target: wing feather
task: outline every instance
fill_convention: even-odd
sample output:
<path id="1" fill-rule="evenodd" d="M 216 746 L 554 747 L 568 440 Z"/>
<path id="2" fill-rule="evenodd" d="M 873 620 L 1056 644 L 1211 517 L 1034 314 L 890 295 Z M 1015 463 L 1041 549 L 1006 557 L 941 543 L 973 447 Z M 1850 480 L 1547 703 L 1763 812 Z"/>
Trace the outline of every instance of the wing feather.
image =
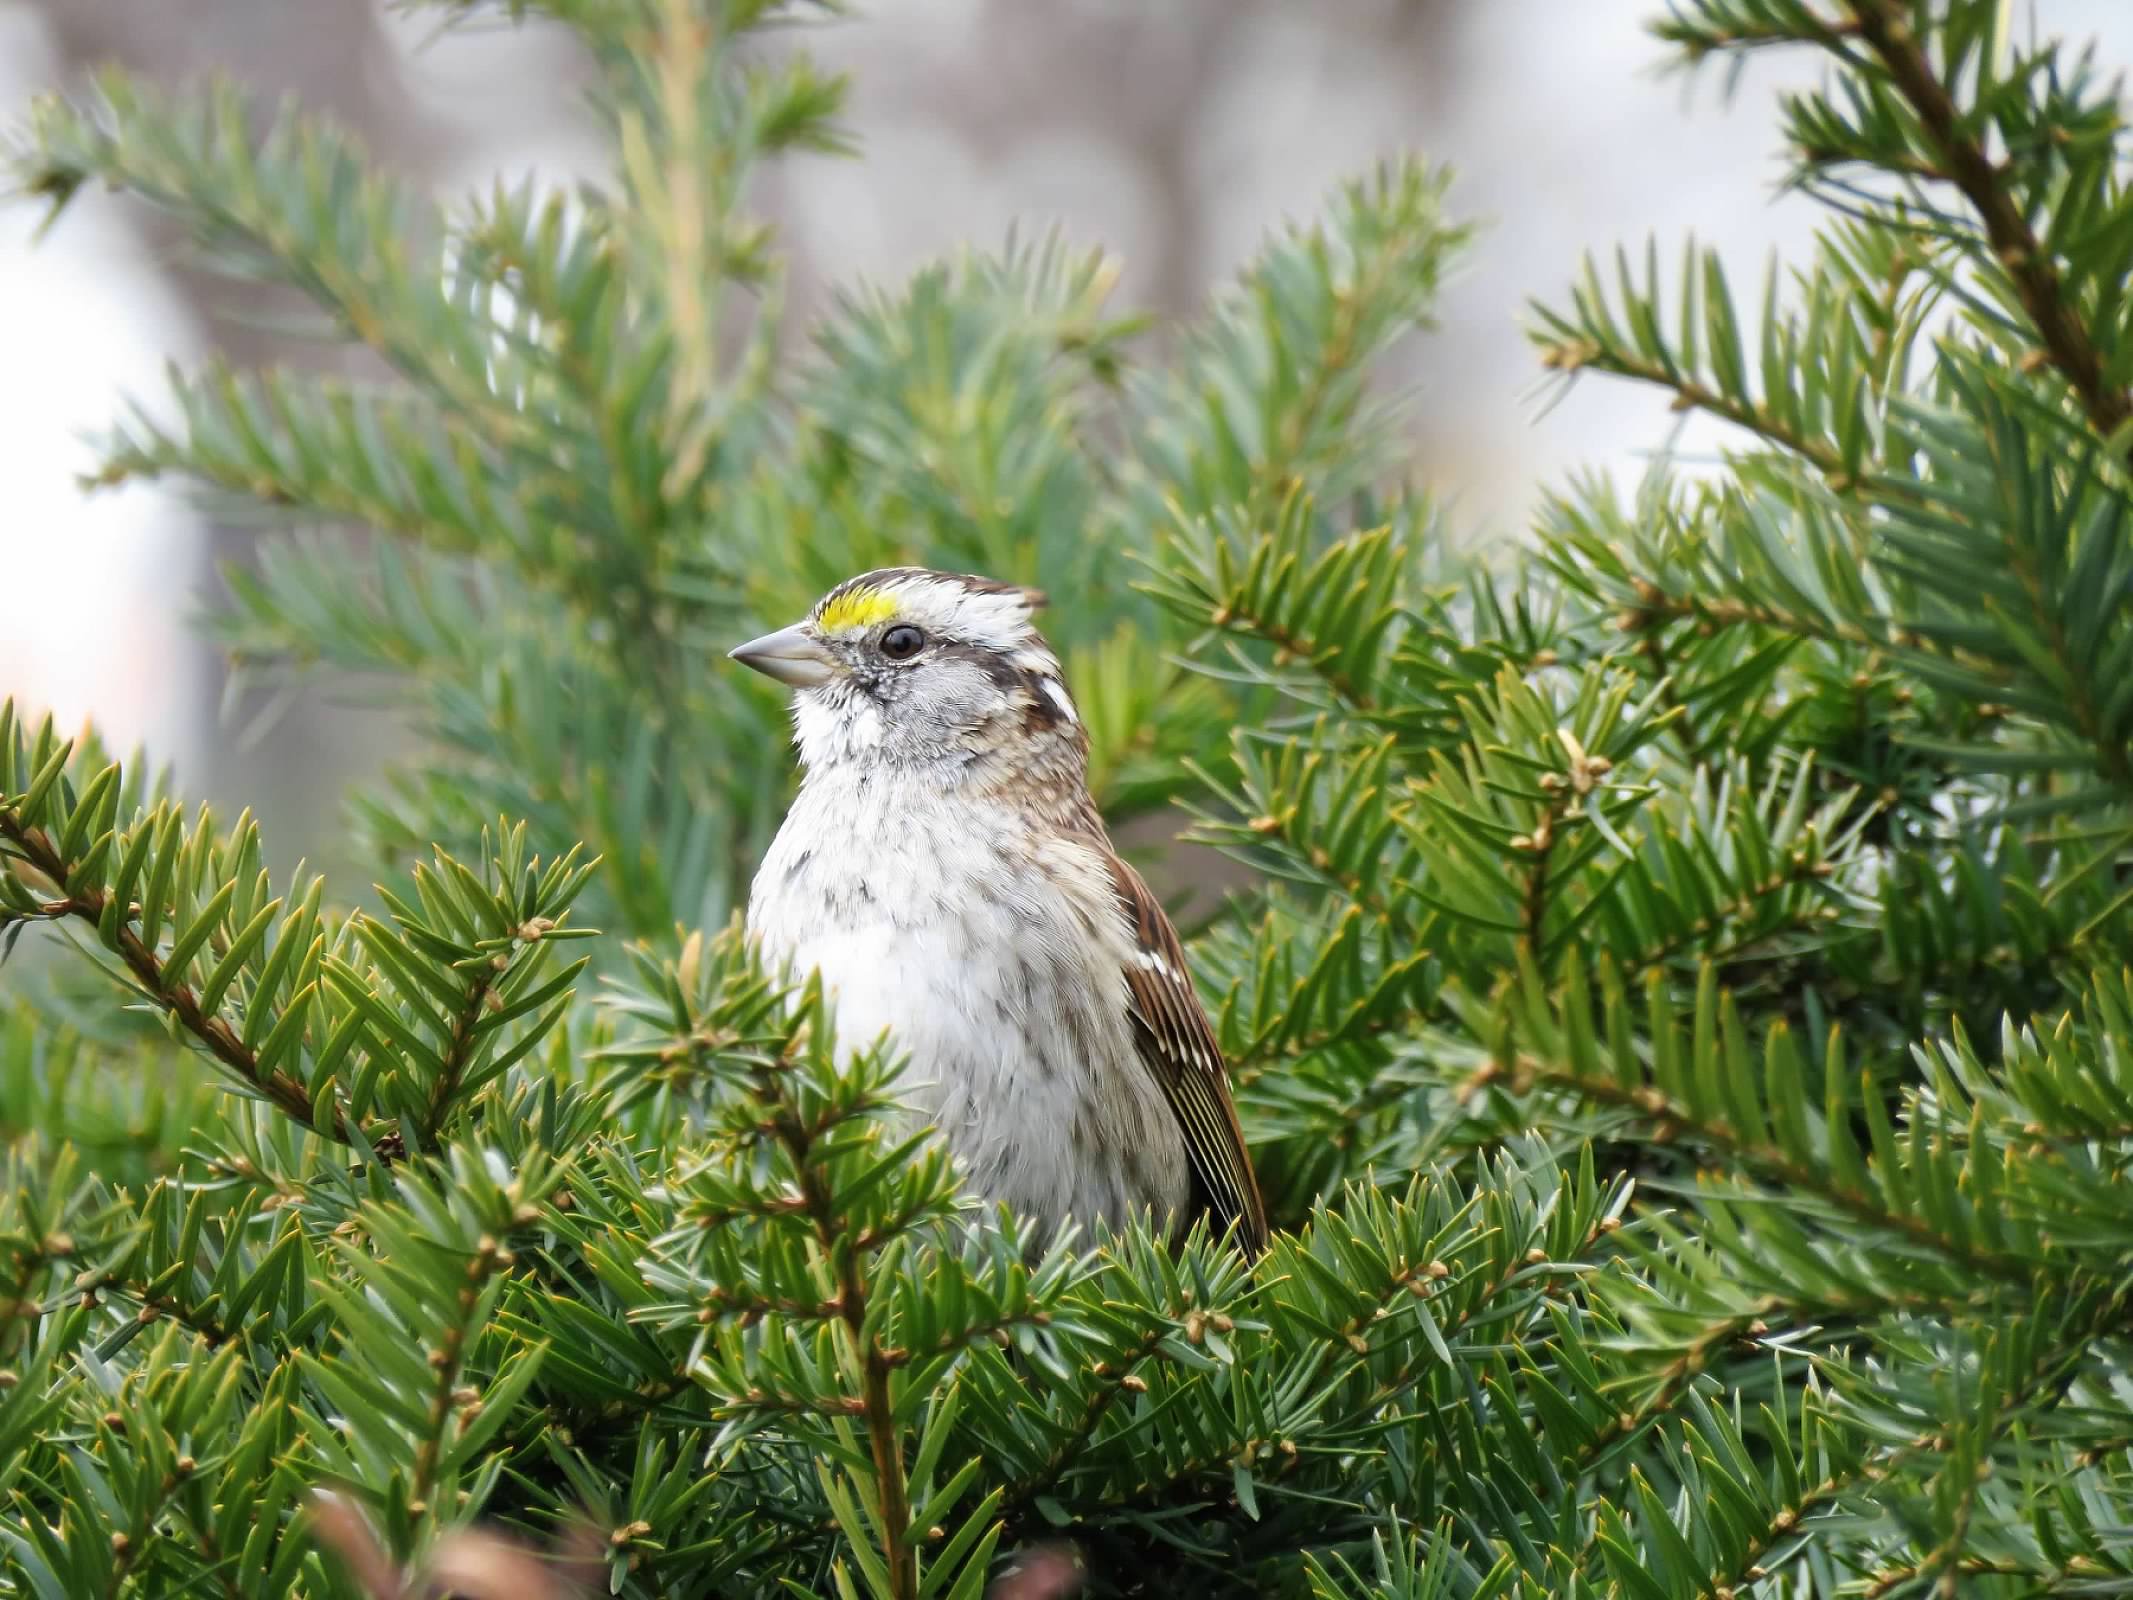
<path id="1" fill-rule="evenodd" d="M 1228 1086 L 1226 1069 L 1214 1031 L 1192 985 L 1181 944 L 1172 923 L 1137 872 L 1113 851 L 1107 851 L 1118 900 L 1136 948 L 1124 972 L 1141 1059 L 1162 1091 L 1183 1132 L 1197 1200 L 1222 1224 L 1235 1223 L 1239 1242 L 1253 1255 L 1264 1247 L 1268 1233 L 1264 1206 Z"/>

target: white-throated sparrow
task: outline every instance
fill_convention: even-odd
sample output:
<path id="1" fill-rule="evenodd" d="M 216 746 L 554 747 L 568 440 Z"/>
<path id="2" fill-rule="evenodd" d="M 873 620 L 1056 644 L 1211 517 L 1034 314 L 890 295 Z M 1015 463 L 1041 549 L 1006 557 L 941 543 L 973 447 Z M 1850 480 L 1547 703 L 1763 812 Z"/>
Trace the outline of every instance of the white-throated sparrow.
<path id="1" fill-rule="evenodd" d="M 893 567 L 853 577 L 822 598 L 804 621 L 735 648 L 732 658 L 791 686 L 803 785 L 754 881 L 747 921 L 771 963 L 821 971 L 845 1043 L 865 1043 L 885 1028 L 910 1059 L 911 1099 L 937 1125 L 975 1192 L 1052 1228 L 1068 1218 L 1117 1224 L 1144 1206 L 1176 1227 L 1205 1211 L 1253 1251 L 1265 1243 L 1265 1212 L 1229 1092 L 1217 1040 L 1192 986 L 1176 931 L 1138 874 L 1115 851 L 1085 785 L 1088 740 L 1054 654 L 1033 623 L 1037 592 L 979 577 Z"/>

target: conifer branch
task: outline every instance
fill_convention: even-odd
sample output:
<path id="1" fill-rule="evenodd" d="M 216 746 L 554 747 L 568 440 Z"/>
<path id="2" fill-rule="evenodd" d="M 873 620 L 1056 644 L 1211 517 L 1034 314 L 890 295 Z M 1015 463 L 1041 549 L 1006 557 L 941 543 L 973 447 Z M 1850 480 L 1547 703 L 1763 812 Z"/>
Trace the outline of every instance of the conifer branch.
<path id="1" fill-rule="evenodd" d="M 1719 392 L 1685 373 L 1658 361 L 1643 359 L 1625 348 L 1602 347 L 1587 338 L 1546 345 L 1541 352 L 1542 365 L 1570 377 L 1588 369 L 1639 382 L 1672 394 L 1675 411 L 1697 410 L 1740 428 L 1804 460 L 1840 491 L 1855 487 L 1840 452 L 1824 440 L 1807 436 L 1767 407 Z"/>
<path id="2" fill-rule="evenodd" d="M 158 1536 L 157 1523 L 162 1517 L 178 1486 L 177 1479 L 162 1485 L 147 1505 L 138 1508 L 127 1526 L 113 1533 L 111 1537 L 112 1568 L 109 1581 L 103 1592 L 106 1600 L 118 1600 L 128 1587 L 133 1570 L 150 1553 L 149 1546 Z"/>
<path id="3" fill-rule="evenodd" d="M 451 1110 L 474 1057 L 484 1041 L 476 1029 L 490 1009 L 501 1005 L 495 986 L 510 964 L 508 957 L 500 953 L 476 965 L 466 986 L 464 1001 L 450 1019 L 449 1035 L 441 1053 L 442 1065 L 432 1082 L 420 1126 L 421 1144 L 430 1145 Z M 547 928 L 529 926 L 519 931 L 538 940 Z"/>
<path id="4" fill-rule="evenodd" d="M 205 111 L 189 115 L 157 92 L 114 72 L 103 77 L 101 116 L 52 101 L 8 157 L 28 188 L 64 199 L 93 177 L 175 212 L 230 260 L 245 260 L 254 273 L 298 288 L 334 318 L 341 330 L 446 402 L 503 447 L 540 445 L 535 423 L 482 382 L 471 365 L 453 359 L 460 342 L 436 340 L 433 329 L 414 326 L 447 313 L 439 287 L 424 279 L 438 264 L 410 259 L 411 242 L 432 243 L 442 230 L 406 190 L 378 176 L 352 140 L 316 124 L 292 119 L 261 137 L 238 90 L 225 82 L 208 87 Z"/>
<path id="5" fill-rule="evenodd" d="M 1798 1495 L 1780 1506 L 1744 1545 L 1738 1559 L 1731 1567 L 1706 1574 L 1698 1593 L 1712 1600 L 1724 1600 L 1742 1584 L 1756 1582 L 1770 1576 L 1760 1563 L 1774 1546 L 1807 1530 L 1812 1514 L 1841 1500 L 1845 1495 L 1887 1473 L 1889 1458 L 1866 1457 L 1803 1488 Z"/>
<path id="6" fill-rule="evenodd" d="M 227 1327 L 211 1313 L 199 1307 L 182 1302 L 170 1295 L 156 1292 L 149 1285 L 100 1276 L 94 1283 L 95 1292 L 131 1301 L 141 1307 L 136 1318 L 144 1325 L 165 1319 L 178 1323 L 216 1348 L 240 1341 L 246 1335 Z"/>
<path id="7" fill-rule="evenodd" d="M 1633 1111 L 1656 1126 L 1663 1143 L 1685 1135 L 1763 1173 L 1792 1190 L 1815 1194 L 1859 1221 L 1928 1248 L 1965 1269 L 2023 1291 L 2035 1289 L 2038 1263 L 2017 1254 L 1975 1247 L 1946 1234 L 1925 1217 L 1890 1209 L 1871 1192 L 1839 1181 L 1829 1171 L 1797 1160 L 1777 1146 L 1746 1140 L 1725 1120 L 1699 1115 L 1695 1109 L 1649 1084 L 1631 1089 L 1613 1078 L 1591 1077 L 1571 1062 L 1547 1060 L 1522 1052 L 1514 1058 L 1491 1060 L 1461 1087 L 1465 1096 L 1492 1082 L 1548 1083 L 1595 1102 Z"/>
<path id="8" fill-rule="evenodd" d="M 856 1418 L 864 1426 L 872 1460 L 878 1527 L 892 1600 L 918 1600 L 918 1567 L 909 1535 L 912 1515 L 908 1475 L 892 1389 L 895 1362 L 870 1323 L 872 1288 L 866 1266 L 881 1243 L 854 1240 L 815 1159 L 814 1146 L 827 1130 L 806 1118 L 783 1089 L 791 1064 L 780 1059 L 755 1074 L 756 1092 L 766 1111 L 765 1131 L 784 1151 L 795 1187 L 791 1205 L 812 1230 L 817 1247 L 834 1277 L 836 1293 L 825 1305 L 832 1308 L 860 1383 L 860 1394 L 797 1402 L 797 1408 Z"/>
<path id="9" fill-rule="evenodd" d="M 1869 646 L 1879 642 L 1873 634 L 1854 623 L 1839 618 L 1821 618 L 1757 602 L 1669 593 L 1647 578 L 1636 582 L 1636 603 L 1620 612 L 1616 623 L 1621 632 L 1642 635 L 1662 621 L 1684 620 L 1716 627 L 1757 626 L 1825 642 Z M 1903 641 L 1900 631 L 1891 637 L 1897 642 Z"/>
<path id="10" fill-rule="evenodd" d="M 311 1100 L 300 1084 L 283 1073 L 263 1071 L 254 1053 L 222 1018 L 204 1013 L 195 992 L 186 984 L 168 980 L 162 962 L 129 925 L 130 911 L 117 929 L 113 945 L 141 992 L 166 1012 L 221 1065 L 263 1099 L 309 1131 L 344 1144 L 357 1142 L 338 1107 L 323 1123 L 315 1118 Z M 0 835 L 27 864 L 56 887 L 68 886 L 80 862 L 65 860 L 42 829 L 26 825 L 19 810 L 0 806 Z M 99 927 L 104 919 L 109 897 L 100 887 L 84 883 L 44 909 Z"/>
<path id="11" fill-rule="evenodd" d="M 1675 671 L 1665 644 L 1663 626 L 1654 626 L 1644 630 L 1640 648 L 1662 686 L 1666 705 L 1675 715 L 1674 728 L 1686 757 L 1692 764 L 1699 760 L 1702 746 L 1689 706 L 1680 693 Z"/>
<path id="12" fill-rule="evenodd" d="M 1846 0 L 1858 33 L 1911 106 L 1944 168 L 1937 175 L 1956 185 L 1979 217 L 1991 248 L 2012 283 L 2051 360 L 2074 391 L 2097 433 L 2113 441 L 2133 418 L 2133 396 L 2107 382 L 2103 361 L 2078 309 L 2063 294 L 2057 270 L 1997 168 L 1978 141 L 1931 64 L 1910 23 L 1907 7 L 1896 0 Z"/>
<path id="13" fill-rule="evenodd" d="M 1462 230 L 1442 220 L 1443 175 L 1399 161 L 1282 231 L 1183 336 L 1132 348 L 1101 253 L 1017 247 L 839 298 L 803 353 L 778 333 L 776 237 L 742 210 L 761 157 L 837 144 L 838 83 L 755 34 L 810 3 L 537 0 L 598 63 L 612 179 L 431 205 L 314 121 L 110 80 L 100 106 L 42 109 L 5 159 L 50 200 L 101 178 L 167 209 L 239 277 L 291 286 L 394 369 L 386 390 L 209 368 L 121 427 L 102 477 L 159 473 L 379 531 L 366 547 L 274 536 L 225 634 L 247 665 L 386 676 L 436 738 L 427 769 L 363 803 L 356 849 L 386 853 L 379 917 L 324 909 L 316 878 L 276 898 L 249 822 L 229 835 L 0 705 L 0 947 L 34 923 L 82 929 L 188 1050 L 173 1057 L 64 989 L 50 1004 L 94 1044 L 62 1040 L 28 991 L 0 1026 L 0 1588 L 37 1594 L 281 1594 L 316 1586 L 299 1508 L 331 1477 L 379 1595 L 465 1520 L 548 1524 L 597 1506 L 609 1587 L 971 1600 L 1060 1522 L 1086 1542 L 1099 1584 L 1180 1595 L 1735 1594 L 1835 1572 L 1883 1593 L 2107 1582 L 2133 1501 L 2122 1422 L 2133 1011 L 2133 914 L 2115 809 L 2133 790 L 2133 500 L 2128 499 L 2122 108 L 2057 44 L 2003 50 L 1992 0 L 1676 0 L 1661 31 L 1693 59 L 1795 42 L 1823 51 L 1832 85 L 1784 101 L 1801 187 L 1833 211 L 1804 262 L 1740 304 L 1717 251 L 1589 267 L 1535 336 L 1554 372 L 1626 376 L 1747 440 L 1692 480 L 1660 463 L 1632 498 L 1589 480 L 1550 501 L 1544 550 L 1467 581 L 1442 543 L 1371 363 L 1425 319 Z M 1089 1255 L 963 1203 L 954 1164 L 898 1103 L 896 1040 L 840 1051 L 826 990 L 761 971 L 731 913 L 785 793 L 771 698 L 740 693 L 709 647 L 800 616 L 830 582 L 895 560 L 1042 583 L 1102 777 L 1129 811 L 1195 794 L 1199 834 L 1242 865 L 1195 942 L 1264 1186 L 1292 1227 L 1250 1265 L 1204 1233 L 1124 1221 Z M 593 1015 L 548 947 L 587 869 L 494 837 L 479 864 L 401 867 L 501 811 L 607 852 L 599 893 L 651 946 L 590 948 L 610 983 Z M 315 1132 L 392 1162 L 321 1163 Z M 1148 605 L 1113 580 L 1140 543 Z"/>
<path id="14" fill-rule="evenodd" d="M 1767 1332 L 1767 1308 L 1723 1317 L 1700 1330 L 1675 1357 L 1658 1370 L 1654 1385 L 1634 1407 L 1607 1418 L 1580 1449 L 1571 1467 L 1571 1475 L 1580 1478 L 1597 1467 L 1604 1458 L 1671 1413 L 1679 1399 L 1709 1370 L 1714 1355 L 1742 1338 Z"/>
<path id="15" fill-rule="evenodd" d="M 1411 1030 L 1435 1017 L 1438 1012 L 1419 1009 L 1404 1009 L 1385 1016 L 1365 1019 L 1353 1027 L 1312 1031 L 1293 1036 L 1272 1032 L 1248 1049 L 1230 1058 L 1230 1069 L 1236 1081 L 1246 1085 L 1272 1068 L 1341 1044 L 1366 1041 Z"/>
<path id="16" fill-rule="evenodd" d="M 2124 796 L 2133 798 L 2133 741 L 2115 737 L 2102 709 L 2116 696 L 2118 685 L 2096 681 L 2095 665 L 2088 652 L 2076 649 L 2069 636 L 2063 611 L 2046 592 L 2031 551 L 2017 538 L 2003 540 L 2008 563 L 2030 603 L 2033 623 L 2068 689 L 2068 716 L 2073 727 L 2095 752 L 2098 772 Z"/>
<path id="17" fill-rule="evenodd" d="M 1095 1432 L 1104 1417 L 1125 1393 L 1147 1391 L 1146 1381 L 1139 1376 L 1139 1368 L 1158 1354 L 1159 1347 L 1173 1330 L 1172 1322 L 1153 1323 L 1132 1346 L 1101 1363 L 1094 1373 L 1101 1381 L 1083 1403 L 1079 1414 L 1035 1470 L 1007 1486 L 1000 1508 L 1001 1518 L 1012 1526 L 1020 1521 L 1037 1498 L 1050 1492 Z"/>
<path id="18" fill-rule="evenodd" d="M 467 1415 L 480 1404 L 473 1392 L 460 1393 L 460 1378 L 467 1356 L 467 1345 L 480 1331 L 470 1318 L 481 1302 L 481 1290 L 495 1273 L 507 1267 L 512 1256 L 495 1241 L 485 1236 L 466 1269 L 467 1286 L 459 1294 L 463 1317 L 442 1328 L 439 1343 L 427 1352 L 426 1360 L 433 1373 L 432 1390 L 428 1400 L 428 1428 L 416 1447 L 407 1508 L 415 1516 L 431 1509 L 446 1431 L 454 1414 Z"/>
<path id="19" fill-rule="evenodd" d="M 1557 828 L 1563 823 L 1569 800 L 1560 796 L 1544 807 L 1530 833 L 1512 839 L 1511 846 L 1525 854 L 1524 883 L 1520 899 L 1520 939 L 1537 954 L 1544 950 L 1543 930 L 1548 907 L 1549 869 L 1555 848 Z"/>
<path id="20" fill-rule="evenodd" d="M 1832 864 L 1808 851 L 1791 851 L 1769 876 L 1745 888 L 1737 897 L 1681 925 L 1673 933 L 1621 958 L 1621 971 L 1631 978 L 1699 946 L 1727 923 L 1752 913 L 1761 903 L 1789 889 L 1825 881 L 1833 874 Z M 1810 900 L 1785 925 L 1797 931 L 1821 923 L 1826 905 Z M 1735 944 L 1711 949 L 1707 958 L 1718 964 L 1738 959 L 1747 946 Z M 1785 929 L 1763 929 L 1752 935 L 1752 943 L 1763 943 Z"/>
<path id="21" fill-rule="evenodd" d="M 1457 1289 L 1449 1262 L 1434 1258 L 1400 1264 L 1384 1277 L 1377 1304 L 1366 1314 L 1355 1314 L 1336 1330 L 1336 1338 L 1326 1341 L 1329 1352 L 1340 1344 L 1359 1356 L 1358 1340 L 1367 1347 L 1366 1329 L 1398 1313 L 1402 1295 L 1425 1304 Z M 1453 1317 L 1437 1325 L 1447 1346 L 1469 1334 L 1477 1324 L 1501 1317 L 1500 1298 L 1530 1269 L 1547 1264 L 1545 1251 L 1536 1246 L 1507 1258 L 1502 1271 L 1487 1278 L 1478 1294 Z M 1395 1402 L 1437 1370 L 1434 1350 L 1429 1360 L 1416 1360 L 1389 1379 L 1375 1382 L 1345 1415 L 1347 1423 L 1359 1425 Z"/>

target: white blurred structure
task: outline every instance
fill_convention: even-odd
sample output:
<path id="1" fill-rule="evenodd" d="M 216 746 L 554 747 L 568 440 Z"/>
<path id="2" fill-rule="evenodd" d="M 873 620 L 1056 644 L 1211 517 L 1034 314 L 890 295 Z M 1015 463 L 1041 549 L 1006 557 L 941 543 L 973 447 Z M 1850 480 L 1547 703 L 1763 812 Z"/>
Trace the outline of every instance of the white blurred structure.
<path id="1" fill-rule="evenodd" d="M 69 726 L 94 713 L 111 738 L 126 744 L 151 734 L 198 737 L 199 653 L 169 602 L 171 580 L 189 581 L 198 561 L 198 529 L 171 497 L 143 489 L 87 498 L 75 478 L 95 463 L 86 435 L 114 421 L 120 395 L 154 393 L 166 357 L 185 359 L 201 347 L 192 318 L 106 197 L 85 195 L 82 213 L 32 248 L 41 218 L 28 203 L 0 206 L 0 467 L 0 537 L 8 569 L 0 584 L 0 690 L 53 710 Z M 54 63 L 29 15 L 0 6 L 0 104 L 11 118 Z M 118 649 L 89 648 L 86 639 L 114 631 L 91 617 L 117 617 L 126 644 Z"/>
<path id="2" fill-rule="evenodd" d="M 878 0 L 872 16 L 816 32 L 808 42 L 829 66 L 852 72 L 863 162 L 795 161 L 773 176 L 767 195 L 796 253 L 795 303 L 803 316 L 827 283 L 894 279 L 960 240 L 997 243 L 1010 223 L 1050 224 L 1122 258 L 1121 302 L 1186 313 L 1281 220 L 1308 217 L 1333 183 L 1409 147 L 1458 169 L 1454 206 L 1489 226 L 1442 306 L 1442 331 L 1414 348 L 1416 458 L 1468 530 L 1515 536 L 1540 488 L 1581 462 L 1628 466 L 1664 438 L 1669 420 L 1656 398 L 1594 383 L 1537 417 L 1537 366 L 1518 326 L 1529 298 L 1562 296 L 1582 252 L 1657 237 L 1669 260 L 1691 229 L 1753 279 L 1770 249 L 1798 251 L 1813 215 L 1799 200 L 1773 202 L 1776 91 L 1816 70 L 1804 56 L 1777 57 L 1723 104 L 1715 76 L 1692 85 L 1655 73 L 1663 52 L 1642 30 L 1660 0 L 1330 0 L 1308 7 L 1230 0 L 1053 0 Z M 203 325 L 198 294 L 180 293 L 137 219 L 97 198 L 32 250 L 29 209 L 0 209 L 0 533 L 15 580 L 0 591 L 0 689 L 150 743 L 192 778 L 227 776 L 213 707 L 216 666 L 173 620 L 172 591 L 204 586 L 203 532 L 176 497 L 147 491 L 84 499 L 72 479 L 90 457 L 75 436 L 116 416 L 122 396 L 154 397 L 160 365 L 226 335 Z M 606 155 L 581 101 L 585 70 L 569 40 L 548 28 L 437 33 L 431 23 L 335 0 L 192 0 L 168 9 L 126 0 L 0 0 L 0 116 L 14 117 L 33 91 L 66 85 L 84 57 L 108 49 L 163 77 L 217 65 L 273 91 L 292 86 L 366 129 L 383 156 L 449 194 L 502 172 L 565 180 L 598 172 Z M 2017 26 L 2102 38 L 2104 60 L 2133 64 L 2133 5 L 2124 0 L 2035 0 Z M 127 641 L 113 652 L 84 647 L 88 613 L 97 636 Z"/>

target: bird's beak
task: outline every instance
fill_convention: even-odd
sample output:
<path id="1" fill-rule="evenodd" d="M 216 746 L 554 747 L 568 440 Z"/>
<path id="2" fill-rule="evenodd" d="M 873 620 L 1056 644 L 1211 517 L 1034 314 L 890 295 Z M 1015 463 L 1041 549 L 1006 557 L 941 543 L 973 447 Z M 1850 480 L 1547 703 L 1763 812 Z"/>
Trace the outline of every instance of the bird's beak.
<path id="1" fill-rule="evenodd" d="M 742 644 L 729 652 L 729 658 L 792 687 L 806 688 L 819 686 L 831 680 L 838 666 L 834 658 L 797 623 Z"/>

